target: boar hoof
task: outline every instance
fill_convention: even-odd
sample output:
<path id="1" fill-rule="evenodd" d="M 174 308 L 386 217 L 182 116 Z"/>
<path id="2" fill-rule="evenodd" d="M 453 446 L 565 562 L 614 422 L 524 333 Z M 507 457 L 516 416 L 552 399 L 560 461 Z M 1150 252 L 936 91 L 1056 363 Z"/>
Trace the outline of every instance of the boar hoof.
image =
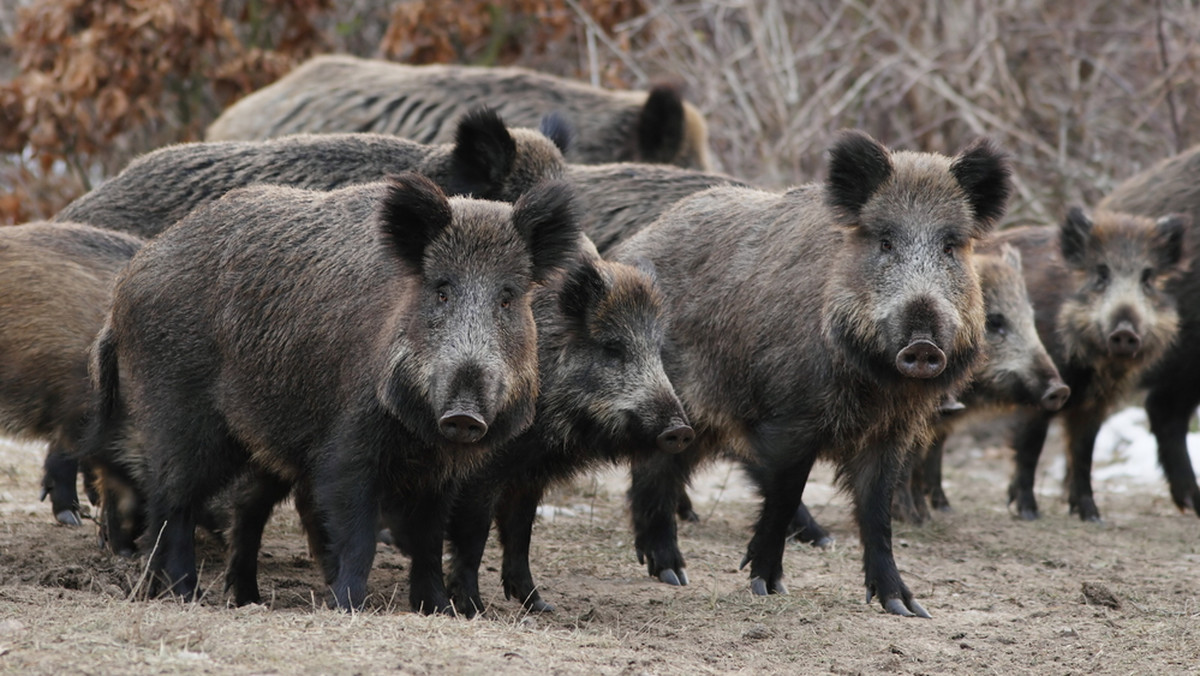
<path id="1" fill-rule="evenodd" d="M 550 604 L 546 602 L 539 597 L 536 597 L 531 599 L 525 606 L 528 611 L 538 613 L 550 613 L 554 612 L 554 607 Z"/>
<path id="2" fill-rule="evenodd" d="M 672 586 L 685 586 L 689 583 L 686 574 L 682 569 L 678 571 L 670 569 L 664 569 L 658 573 L 658 580 Z"/>
<path id="3" fill-rule="evenodd" d="M 681 508 L 678 514 L 679 521 L 693 523 L 697 523 L 701 520 L 699 516 L 693 509 L 689 508 L 685 510 Z"/>
<path id="4" fill-rule="evenodd" d="M 756 575 L 750 581 L 750 587 L 753 594 L 757 596 L 766 596 L 770 594 L 778 594 L 785 595 L 789 593 L 782 581 L 777 581 L 769 586 L 765 579 Z"/>
<path id="5" fill-rule="evenodd" d="M 56 520 L 61 524 L 69 526 L 82 526 L 82 520 L 80 515 L 76 510 L 67 509 L 55 513 Z"/>
<path id="6" fill-rule="evenodd" d="M 907 617 L 919 617 L 927 619 L 932 619 L 931 615 L 914 599 L 910 600 L 907 605 L 901 599 L 895 598 L 887 600 L 883 605 L 885 610 L 892 614 Z"/>

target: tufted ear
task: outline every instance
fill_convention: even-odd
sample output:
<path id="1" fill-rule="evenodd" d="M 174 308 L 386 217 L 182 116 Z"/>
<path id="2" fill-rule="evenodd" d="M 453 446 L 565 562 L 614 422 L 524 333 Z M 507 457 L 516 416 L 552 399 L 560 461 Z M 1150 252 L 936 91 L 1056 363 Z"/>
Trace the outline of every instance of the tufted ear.
<path id="1" fill-rule="evenodd" d="M 825 192 L 826 204 L 837 212 L 843 221 L 856 222 L 862 208 L 879 187 L 892 175 L 893 169 L 887 149 L 866 133 L 854 129 L 840 132 L 837 140 L 829 151 L 829 169 Z"/>
<path id="2" fill-rule="evenodd" d="M 387 190 L 378 212 L 381 239 L 399 258 L 417 270 L 421 271 L 424 252 L 428 245 L 434 240 L 451 224 L 453 216 L 448 200 L 439 187 L 426 177 L 415 173 L 404 173 L 390 178 Z"/>
<path id="3" fill-rule="evenodd" d="M 598 305 L 608 292 L 609 286 L 601 272 L 591 260 L 585 260 L 571 270 L 564 281 L 559 294 L 559 304 L 564 316 L 571 320 L 580 324 L 585 323 L 588 311 Z"/>
<path id="4" fill-rule="evenodd" d="M 511 171 L 517 156 L 516 143 L 500 116 L 490 108 L 482 107 L 470 111 L 459 120 L 455 135 L 455 142 L 451 157 L 452 167 L 451 189 L 453 193 L 481 198 L 489 198 L 498 193 L 504 181 Z"/>
<path id="5" fill-rule="evenodd" d="M 574 134 L 574 130 L 568 119 L 559 112 L 552 112 L 542 117 L 538 131 L 551 140 L 563 155 L 567 153 Z"/>
<path id="6" fill-rule="evenodd" d="M 1183 258 L 1185 252 L 1184 240 L 1191 219 L 1186 215 L 1180 214 L 1171 214 L 1159 218 L 1156 225 L 1158 240 L 1158 245 L 1155 249 L 1156 259 L 1156 265 L 1161 268 L 1168 268 L 1177 266 Z"/>
<path id="7" fill-rule="evenodd" d="M 650 163 L 671 163 L 679 153 L 684 141 L 686 121 L 683 100 L 678 88 L 671 85 L 657 85 L 651 89 L 638 118 L 637 137 L 639 160 Z"/>
<path id="8" fill-rule="evenodd" d="M 1093 223 L 1080 207 L 1076 206 L 1069 209 L 1065 219 L 1060 228 L 1060 249 L 1063 259 L 1068 265 L 1078 268 L 1083 266 L 1088 242 L 1092 235 Z"/>
<path id="9" fill-rule="evenodd" d="M 566 267 L 571 261 L 575 260 L 580 249 L 580 226 L 572 187 L 567 182 L 554 180 L 539 183 L 519 198 L 513 209 L 513 222 L 515 227 L 528 244 L 533 262 L 532 270 L 534 281 L 544 281 L 554 269 Z"/>
<path id="10" fill-rule="evenodd" d="M 973 235 L 980 237 L 986 235 L 1005 212 L 1008 199 L 1012 191 L 1011 180 L 1011 168 L 1007 155 L 986 138 L 979 138 L 965 149 L 951 162 L 950 171 L 967 195 L 978 226 Z"/>

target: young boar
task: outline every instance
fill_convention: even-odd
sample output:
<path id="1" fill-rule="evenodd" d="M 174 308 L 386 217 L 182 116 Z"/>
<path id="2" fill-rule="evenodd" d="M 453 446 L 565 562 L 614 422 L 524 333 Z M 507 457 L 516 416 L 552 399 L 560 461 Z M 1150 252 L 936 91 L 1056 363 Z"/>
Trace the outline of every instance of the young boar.
<path id="1" fill-rule="evenodd" d="M 1200 337 L 1200 180 L 1200 145 L 1179 155 L 1162 161 L 1125 181 L 1098 204 L 1099 209 L 1136 214 L 1152 218 L 1178 213 L 1190 217 L 1185 246 L 1186 269 L 1169 281 L 1165 289 L 1178 301 L 1179 331 L 1175 341 L 1162 358 L 1143 375 L 1142 385 L 1148 389 L 1145 405 L 1151 428 L 1157 440 L 1159 461 L 1168 480 L 1173 501 L 1181 510 L 1194 512 L 1200 517 L 1200 491 L 1187 449 L 1189 423 L 1200 404 Z"/>
<path id="2" fill-rule="evenodd" d="M 1093 449 L 1097 432 L 1114 404 L 1136 384 L 1143 371 L 1156 362 L 1176 337 L 1179 319 L 1170 286 L 1182 271 L 1184 219 L 1174 215 L 1157 220 L 1098 210 L 1091 219 L 1078 208 L 1070 210 L 1061 227 L 1024 227 L 1000 232 L 995 239 L 1021 250 L 1027 287 L 1033 302 L 1038 332 L 1072 394 L 1061 411 L 1026 409 L 1019 414 L 1014 440 L 1017 457 L 1016 473 L 1009 489 L 1009 499 L 1022 519 L 1037 519 L 1038 509 L 1033 490 L 1034 474 L 1052 416 L 1062 414 L 1068 449 L 1068 486 L 1070 511 L 1086 521 L 1099 521 L 1090 479 Z"/>
<path id="3" fill-rule="evenodd" d="M 930 153 L 890 151 L 862 132 L 846 132 L 832 146 L 827 182 L 795 188 L 781 195 L 741 188 L 716 188 L 681 201 L 650 226 L 614 249 L 611 258 L 622 262 L 645 256 L 656 266 L 670 320 L 664 363 L 697 433 L 690 452 L 635 462 L 631 499 L 638 554 L 659 579 L 684 581 L 684 561 L 677 544 L 674 517 L 685 484 L 696 464 L 731 446 L 763 471 L 755 475 L 764 502 L 742 565 L 750 563 L 751 589 L 759 594 L 783 593 L 783 546 L 813 463 L 822 456 L 837 464 L 839 481 L 852 495 L 862 539 L 866 588 L 891 614 L 928 616 L 901 579 L 892 555 L 890 511 L 893 491 L 908 456 L 931 438 L 929 422 L 947 395 L 959 391 L 977 362 L 983 340 L 984 312 L 978 278 L 971 261 L 974 242 L 989 233 L 1004 210 L 1010 186 L 1008 161 L 989 142 L 979 141 L 953 159 Z"/>
<path id="4" fill-rule="evenodd" d="M 146 474 L 148 539 L 157 540 L 150 566 L 160 587 L 187 598 L 197 591 L 193 533 L 196 515 L 207 498 L 247 472 L 272 506 L 295 484 L 315 554 L 338 607 L 360 606 L 365 598 L 379 510 L 423 525 L 412 545 L 411 607 L 428 613 L 448 608 L 441 567 L 442 527 L 454 481 L 481 466 L 493 448 L 508 442 L 532 423 L 537 386 L 536 334 L 530 304 L 531 287 L 567 260 L 579 245 L 568 189 L 561 183 L 543 184 L 512 205 L 445 196 L 429 179 L 407 173 L 395 179 L 326 193 L 271 186 L 246 187 L 196 211 L 148 244 L 119 277 L 110 319 L 93 346 L 97 423 L 88 440 L 92 451 L 132 437 Z M 258 539 L 266 516 L 236 511 L 232 540 Z"/>
<path id="5" fill-rule="evenodd" d="M 12 436 L 50 441 L 44 471 L 42 500 L 49 495 L 56 520 L 67 525 L 82 525 L 76 486 L 76 447 L 84 425 L 89 398 L 87 367 L 87 350 L 101 326 L 110 304 L 114 277 L 144 243 L 129 235 L 100 230 L 79 223 L 39 223 L 0 228 L 0 351 L 0 429 Z"/>
<path id="6" fill-rule="evenodd" d="M 317 190 L 331 190 L 355 184 L 379 181 L 392 174 L 413 171 L 431 179 L 448 194 L 511 202 L 541 180 L 559 178 L 565 167 L 558 145 L 544 134 L 526 129 L 508 129 L 495 111 L 477 109 L 465 114 L 454 126 L 452 143 L 426 145 L 389 136 L 368 134 L 303 135 L 263 142 L 188 143 L 170 146 L 148 153 L 131 162 L 120 174 L 67 205 L 54 220 L 73 220 L 149 238 L 158 234 L 196 208 L 217 199 L 234 188 L 261 183 Z M 553 119 L 543 129 L 561 143 L 566 143 Z"/>
<path id="7" fill-rule="evenodd" d="M 703 116 L 671 86 L 657 86 L 649 91 L 608 91 L 576 81 L 515 67 L 477 67 L 457 65 L 408 65 L 341 55 L 323 55 L 310 60 L 276 82 L 236 102 L 208 127 L 207 140 L 261 140 L 294 133 L 371 132 L 396 135 L 426 143 L 450 141 L 450 123 L 472 106 L 489 105 L 517 126 L 536 126 L 544 114 L 558 112 L 565 116 L 577 131 L 566 159 L 587 164 L 629 161 L 671 164 L 701 170 L 709 170 L 707 128 Z"/>
<path id="8" fill-rule="evenodd" d="M 1070 388 L 1065 384 L 1038 335 L 1033 310 L 1024 280 L 1020 252 L 1008 245 L 994 246 L 985 241 L 976 251 L 974 265 L 979 276 L 986 316 L 983 360 L 972 376 L 966 390 L 958 395 L 958 400 L 972 413 L 981 410 L 1024 406 L 1056 411 L 1062 408 L 1070 395 Z M 915 523 L 923 523 L 929 516 L 926 494 L 935 509 L 948 510 L 950 506 L 942 487 L 942 459 L 944 442 L 960 418 L 957 414 L 939 415 L 934 427 L 935 437 L 931 446 L 921 451 L 915 459 L 909 484 L 898 491 L 899 504 L 894 506 L 894 516 Z"/>

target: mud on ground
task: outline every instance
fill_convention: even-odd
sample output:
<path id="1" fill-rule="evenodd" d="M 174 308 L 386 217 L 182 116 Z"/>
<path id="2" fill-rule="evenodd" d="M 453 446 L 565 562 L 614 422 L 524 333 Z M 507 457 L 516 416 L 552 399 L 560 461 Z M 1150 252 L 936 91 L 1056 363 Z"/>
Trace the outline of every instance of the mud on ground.
<path id="1" fill-rule="evenodd" d="M 926 674 L 1031 673 L 1200 674 L 1200 520 L 1176 511 L 1164 486 L 1099 485 L 1097 493 L 1105 524 L 1085 524 L 1068 515 L 1057 477 L 1039 476 L 1043 517 L 1033 524 L 1015 521 L 1004 506 L 1011 451 L 964 449 L 947 457 L 947 490 L 956 510 L 923 527 L 895 526 L 895 550 L 901 573 L 933 620 L 885 616 L 877 603 L 864 604 L 860 549 L 845 496 L 833 491 L 829 467 L 818 467 L 805 497 L 815 515 L 838 539 L 829 551 L 791 544 L 784 557 L 789 596 L 752 597 L 745 572 L 737 571 L 757 503 L 736 470 L 722 464 L 708 471 L 697 486 L 700 523 L 683 525 L 681 543 L 689 562 L 690 586 L 673 589 L 649 578 L 634 558 L 623 495 L 624 470 L 590 476 L 552 495 L 534 532 L 533 569 L 555 613 L 530 616 L 502 595 L 496 546 L 490 543 L 480 580 L 488 612 L 472 621 L 407 613 L 407 560 L 381 544 L 370 580 L 371 599 L 365 612 L 347 614 L 322 608 L 319 578 L 290 505 L 279 510 L 268 529 L 259 577 L 266 605 L 232 609 L 221 590 L 222 551 L 213 540 L 201 542 L 202 584 L 210 591 L 200 603 L 126 600 L 142 575 L 143 561 L 114 558 L 97 550 L 94 523 L 73 529 L 54 525 L 48 505 L 36 502 L 43 446 L 3 442 L 0 446 L 0 673 L 389 673 L 538 674 L 875 673 Z"/>

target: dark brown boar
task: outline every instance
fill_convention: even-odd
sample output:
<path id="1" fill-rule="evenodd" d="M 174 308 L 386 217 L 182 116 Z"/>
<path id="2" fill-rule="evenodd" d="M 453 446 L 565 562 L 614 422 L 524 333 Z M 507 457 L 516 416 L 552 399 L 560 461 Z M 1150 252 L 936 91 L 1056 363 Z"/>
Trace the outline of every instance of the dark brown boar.
<path id="1" fill-rule="evenodd" d="M 756 594 L 783 593 L 783 545 L 814 461 L 821 456 L 836 462 L 840 482 L 852 495 L 861 534 L 868 599 L 875 595 L 890 613 L 929 616 L 901 580 L 892 554 L 890 511 L 893 491 L 909 453 L 930 439 L 930 420 L 947 394 L 958 390 L 975 366 L 983 339 L 984 312 L 978 278 L 970 261 L 975 240 L 987 234 L 1003 211 L 1010 188 L 1008 162 L 992 145 L 981 140 L 953 159 L 930 153 L 891 152 L 863 133 L 847 132 L 832 146 L 828 181 L 776 194 L 740 188 L 715 188 L 679 202 L 656 222 L 613 250 L 614 261 L 647 257 L 656 266 L 670 321 L 664 365 L 698 434 L 690 452 L 635 463 L 631 498 L 637 550 L 652 575 L 683 580 L 684 560 L 677 546 L 674 517 L 684 485 L 696 464 L 731 446 L 763 471 L 755 476 L 764 502 L 745 559 L 751 566 L 751 588 Z"/>
<path id="2" fill-rule="evenodd" d="M 643 262 L 640 268 L 593 258 L 536 292 L 534 307 L 538 336 L 540 390 L 534 425 L 508 446 L 492 456 L 484 468 L 463 482 L 447 531 L 454 555 L 449 587 L 458 611 L 474 612 L 483 608 L 478 589 L 478 572 L 491 521 L 495 518 L 503 551 L 502 578 L 505 595 L 538 612 L 553 609 L 538 593 L 529 568 L 530 539 L 537 508 L 547 487 L 601 463 L 622 462 L 639 455 L 682 452 L 690 443 L 694 434 L 660 360 L 667 332 L 663 301 L 655 284 L 653 268 Z"/>
<path id="3" fill-rule="evenodd" d="M 449 194 L 512 202 L 539 181 L 561 177 L 565 164 L 558 146 L 544 134 L 527 129 L 508 129 L 494 110 L 478 109 L 466 113 L 452 128 L 454 135 L 449 143 L 433 146 L 379 134 L 302 135 L 262 142 L 191 143 L 168 146 L 137 158 L 118 175 L 67 205 L 54 220 L 71 220 L 151 238 L 196 208 L 215 200 L 234 188 L 263 183 L 316 190 L 331 190 L 355 184 L 379 181 L 392 174 L 413 171 L 429 178 Z M 544 130 L 564 143 L 554 121 Z"/>
<path id="4" fill-rule="evenodd" d="M 272 506 L 294 486 L 307 529 L 335 604 L 348 608 L 364 603 L 379 510 L 423 525 L 413 542 L 410 597 L 413 608 L 429 612 L 448 608 L 441 570 L 442 528 L 454 480 L 479 466 L 495 446 L 508 442 L 532 423 L 537 385 L 536 339 L 529 290 L 576 251 L 578 234 L 566 185 L 554 182 L 536 188 L 513 205 L 446 196 L 426 178 L 407 173 L 391 182 L 368 184 L 326 193 L 271 186 L 242 188 L 193 213 L 148 244 L 119 277 L 110 319 L 93 346 L 97 422 L 87 441 L 92 452 L 123 439 L 134 445 L 125 454 L 144 468 L 152 571 L 161 588 L 189 598 L 197 591 L 193 535 L 195 516 L 206 499 L 245 472 Z M 236 510 L 231 540 L 259 540 L 266 516 Z"/>
<path id="5" fill-rule="evenodd" d="M 109 307 L 115 275 L 144 243 L 140 239 L 75 223 L 40 223 L 0 228 L 0 362 L 0 430 L 17 437 L 49 441 L 43 480 L 43 499 L 49 495 L 56 520 L 67 525 L 82 525 L 76 482 L 76 448 L 84 423 L 88 402 L 87 349 L 99 331 Z"/>
<path id="6" fill-rule="evenodd" d="M 1157 440 L 1159 460 L 1168 481 L 1173 501 L 1181 510 L 1194 512 L 1200 517 L 1200 490 L 1187 448 L 1189 424 L 1200 403 L 1200 336 L 1200 180 L 1200 145 L 1177 156 L 1166 159 L 1125 181 L 1099 203 L 1097 208 L 1157 218 L 1174 213 L 1186 214 L 1190 219 L 1185 247 L 1187 270 L 1170 281 L 1165 289 L 1178 301 L 1179 330 L 1175 341 L 1162 358 L 1144 374 L 1141 384 L 1148 389 L 1145 405 L 1151 428 Z"/>
<path id="7" fill-rule="evenodd" d="M 1025 279 L 1034 307 L 1038 333 L 1072 394 L 1061 411 L 1026 409 L 1019 412 L 1013 444 L 1017 453 L 1017 471 L 1009 489 L 1009 499 L 1022 519 L 1037 519 L 1038 509 L 1033 490 L 1034 475 L 1049 424 L 1054 415 L 1062 415 L 1067 439 L 1069 508 L 1084 521 L 1100 521 L 1090 481 L 1095 435 L 1114 404 L 1134 387 L 1143 371 L 1157 361 L 1176 337 L 1179 319 L 1169 285 L 1180 273 L 1185 227 L 1183 217 L 1173 216 L 1155 220 L 1099 210 L 1090 218 L 1080 208 L 1071 209 L 1061 227 L 1024 227 L 998 233 L 996 242 L 1010 244 L 1022 252 Z"/>
<path id="8" fill-rule="evenodd" d="M 567 156 L 569 162 L 592 163 L 632 161 L 671 164 L 701 170 L 710 169 L 707 129 L 703 116 L 670 85 L 659 85 L 648 91 L 615 91 L 593 87 L 581 82 L 514 67 L 479 67 L 456 65 L 410 65 L 338 55 L 315 56 L 278 81 L 238 101 L 211 124 L 206 133 L 207 140 L 259 140 L 297 133 L 371 132 L 396 135 L 426 143 L 448 142 L 452 121 L 475 105 L 490 105 L 516 126 L 536 126 L 545 113 L 559 112 L 577 130 Z"/>
<path id="9" fill-rule="evenodd" d="M 984 241 L 976 251 L 973 264 L 979 276 L 986 316 L 983 360 L 973 374 L 965 391 L 958 395 L 958 402 L 971 413 L 992 409 L 1011 409 L 1018 406 L 1034 407 L 1050 411 L 1060 410 L 1070 395 L 1070 389 L 1063 381 L 1038 334 L 1033 310 L 1023 276 L 1020 252 L 1006 244 L 996 246 Z M 915 457 L 910 482 L 897 491 L 898 503 L 893 506 L 893 516 L 914 523 L 922 523 L 930 516 L 925 496 L 936 510 L 949 510 L 950 506 L 942 487 L 942 458 L 944 441 L 962 418 L 961 414 L 941 412 L 936 420 L 934 442 Z"/>

